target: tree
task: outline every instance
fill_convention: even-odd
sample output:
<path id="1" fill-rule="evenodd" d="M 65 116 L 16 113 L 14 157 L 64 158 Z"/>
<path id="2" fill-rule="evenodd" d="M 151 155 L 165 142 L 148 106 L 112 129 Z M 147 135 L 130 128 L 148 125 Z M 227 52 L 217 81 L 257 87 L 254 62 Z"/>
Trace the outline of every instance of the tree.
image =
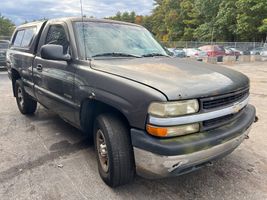
<path id="1" fill-rule="evenodd" d="M 121 21 L 129 22 L 130 17 L 128 12 L 123 12 L 123 13 L 121 17 Z"/>
<path id="2" fill-rule="evenodd" d="M 120 21 L 130 22 L 131 23 L 135 23 L 136 18 L 136 14 L 133 10 L 131 13 L 127 12 L 122 12 L 124 13 L 118 12 L 117 13 L 115 16 L 109 17 L 107 18 L 110 19 Z"/>
<path id="3" fill-rule="evenodd" d="M 258 28 L 260 33 L 262 33 L 263 34 L 265 38 L 265 42 L 267 42 L 267 18 L 262 21 L 262 25 Z"/>
<path id="4" fill-rule="evenodd" d="M 216 30 L 216 34 L 215 38 L 218 40 L 225 41 L 236 41 L 237 39 L 237 30 L 236 32 L 237 26 L 237 20 L 236 22 L 237 15 L 237 11 L 236 0 L 223 0 L 219 7 L 219 9 L 214 26 L 215 30 Z"/>
<path id="5" fill-rule="evenodd" d="M 121 17 L 121 12 L 117 12 L 115 16 L 110 17 L 106 18 L 109 19 L 121 21 L 122 20 Z"/>
<path id="6" fill-rule="evenodd" d="M 167 31 L 167 27 L 164 20 L 165 18 L 165 12 L 164 8 L 163 3 L 164 0 L 156 0 L 155 3 L 156 6 L 152 12 L 151 18 L 151 23 L 152 25 L 151 30 L 154 34 L 159 40 L 167 40 L 166 37 Z"/>
<path id="7" fill-rule="evenodd" d="M 142 16 L 142 21 L 141 25 L 145 27 L 150 31 L 152 32 L 153 27 L 152 20 L 151 16 Z"/>
<path id="8" fill-rule="evenodd" d="M 181 15 L 183 20 L 184 28 L 183 32 L 184 32 L 182 37 L 181 40 L 185 40 L 185 41 L 194 39 L 194 31 L 198 26 L 201 22 L 201 18 L 197 17 L 200 15 L 195 7 L 195 0 L 183 0 L 180 5 L 181 7 Z"/>
<path id="9" fill-rule="evenodd" d="M 131 23 L 135 23 L 136 18 L 136 14 L 133 10 L 129 15 L 129 22 Z"/>
<path id="10" fill-rule="evenodd" d="M 5 17 L 0 14 L 0 36 L 11 36 L 15 28 L 15 24 L 9 19 Z"/>
<path id="11" fill-rule="evenodd" d="M 151 15 L 147 16 L 135 15 L 137 14 L 133 12 L 116 13 L 118 14 L 110 19 L 120 20 L 143 25 L 149 30 L 160 40 L 164 42 L 171 41 L 187 40 L 208 41 L 261 41 L 266 39 L 267 31 L 267 0 L 154 0 L 155 6 Z"/>
<path id="12" fill-rule="evenodd" d="M 237 13 L 238 11 L 237 18 L 237 33 L 242 41 L 259 41 L 263 39 L 262 36 L 263 36 L 259 31 L 259 27 L 261 26 L 264 19 L 267 18 L 267 1 L 265 0 L 239 0 L 236 2 L 237 8 Z"/>
<path id="13" fill-rule="evenodd" d="M 135 23 L 141 25 L 143 24 L 144 17 L 141 15 L 137 15 L 135 18 L 134 24 Z"/>
<path id="14" fill-rule="evenodd" d="M 219 11 L 220 3 L 221 5 L 222 0 L 195 0 L 194 4 L 194 8 L 196 13 L 195 17 L 199 19 L 199 23 L 197 27 L 194 31 L 194 37 L 196 40 L 205 41 L 211 41 L 215 39 L 216 39 L 217 34 L 216 23 L 216 18 Z"/>
<path id="15" fill-rule="evenodd" d="M 116 20 L 121 20 L 121 12 L 117 12 L 116 16 L 115 17 Z"/>

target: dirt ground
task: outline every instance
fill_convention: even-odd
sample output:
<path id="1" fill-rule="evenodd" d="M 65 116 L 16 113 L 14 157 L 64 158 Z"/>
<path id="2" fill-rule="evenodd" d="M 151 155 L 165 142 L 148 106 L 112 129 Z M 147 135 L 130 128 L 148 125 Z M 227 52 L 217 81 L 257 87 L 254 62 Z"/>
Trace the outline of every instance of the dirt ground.
<path id="1" fill-rule="evenodd" d="M 177 200 L 184 199 L 255 199 L 259 200 L 267 199 L 267 78 L 267 61 L 257 63 L 241 64 L 226 66 L 245 73 L 251 80 L 251 103 L 257 107 L 257 114 L 260 120 L 254 125 L 250 135 L 250 139 L 245 141 L 241 146 L 230 155 L 214 163 L 214 165 L 183 176 L 153 181 L 137 177 L 132 184 L 115 189 L 111 189 L 104 184 L 98 175 L 97 166 L 94 150 L 92 146 L 88 146 L 80 132 L 66 123 L 54 114 L 39 105 L 35 116 L 29 117 L 21 115 L 18 110 L 11 89 L 11 85 L 6 72 L 0 72 L 0 148 L 0 200 L 22 199 L 67 200 L 100 199 L 173 199 Z"/>

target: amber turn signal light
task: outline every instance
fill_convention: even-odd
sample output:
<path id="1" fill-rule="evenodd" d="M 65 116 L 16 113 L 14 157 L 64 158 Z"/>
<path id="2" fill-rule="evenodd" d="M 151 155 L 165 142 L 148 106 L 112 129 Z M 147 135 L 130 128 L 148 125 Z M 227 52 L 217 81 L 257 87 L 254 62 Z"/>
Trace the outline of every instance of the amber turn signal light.
<path id="1" fill-rule="evenodd" d="M 150 125 L 149 126 L 148 124 L 146 128 L 148 133 L 154 136 L 161 137 L 166 137 L 168 133 L 168 132 L 167 128 L 162 127 L 158 127 Z"/>

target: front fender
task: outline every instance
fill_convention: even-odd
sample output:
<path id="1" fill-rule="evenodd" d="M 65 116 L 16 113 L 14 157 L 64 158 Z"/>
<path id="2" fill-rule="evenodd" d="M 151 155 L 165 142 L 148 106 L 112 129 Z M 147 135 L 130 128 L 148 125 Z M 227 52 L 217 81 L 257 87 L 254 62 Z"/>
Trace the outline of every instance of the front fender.
<path id="1" fill-rule="evenodd" d="M 85 99 L 93 99 L 104 103 L 114 108 L 122 113 L 128 121 L 131 127 L 139 128 L 144 130 L 146 121 L 148 106 L 153 101 L 166 101 L 167 99 L 163 94 L 156 90 L 147 86 L 118 76 L 95 70 L 89 67 L 81 67 L 83 68 L 78 68 L 75 79 L 75 83 L 76 99 L 77 103 L 81 105 L 82 101 Z"/>

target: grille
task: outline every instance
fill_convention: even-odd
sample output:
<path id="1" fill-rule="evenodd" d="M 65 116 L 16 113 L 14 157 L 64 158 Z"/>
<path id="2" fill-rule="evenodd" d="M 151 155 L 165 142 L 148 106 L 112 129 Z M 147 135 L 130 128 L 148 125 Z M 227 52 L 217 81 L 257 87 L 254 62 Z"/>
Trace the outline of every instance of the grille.
<path id="1" fill-rule="evenodd" d="M 230 114 L 232 115 L 228 115 L 214 119 L 208 120 L 203 122 L 203 127 L 210 128 L 215 127 L 213 126 L 218 126 L 222 125 L 226 123 L 228 123 L 237 117 L 237 114 Z"/>
<path id="2" fill-rule="evenodd" d="M 201 100 L 202 104 L 202 108 L 205 109 L 212 109 L 220 107 L 223 107 L 234 103 L 240 100 L 249 95 L 249 89 L 245 89 L 247 90 L 244 90 L 237 92 L 225 95 L 219 96 L 203 99 Z"/>
<path id="3" fill-rule="evenodd" d="M 235 114 L 232 114 L 225 116 L 214 119 L 208 120 L 203 122 L 203 126 L 206 127 L 211 127 L 216 125 L 221 124 L 225 122 L 230 122 L 228 121 L 232 119 L 237 115 Z"/>
<path id="4" fill-rule="evenodd" d="M 205 121 L 202 122 L 202 131 L 208 130 L 219 127 L 220 126 L 222 126 L 226 124 L 230 123 L 235 120 L 242 114 L 243 110 L 242 110 L 238 113 L 232 114 L 225 116 L 209 120 Z"/>

